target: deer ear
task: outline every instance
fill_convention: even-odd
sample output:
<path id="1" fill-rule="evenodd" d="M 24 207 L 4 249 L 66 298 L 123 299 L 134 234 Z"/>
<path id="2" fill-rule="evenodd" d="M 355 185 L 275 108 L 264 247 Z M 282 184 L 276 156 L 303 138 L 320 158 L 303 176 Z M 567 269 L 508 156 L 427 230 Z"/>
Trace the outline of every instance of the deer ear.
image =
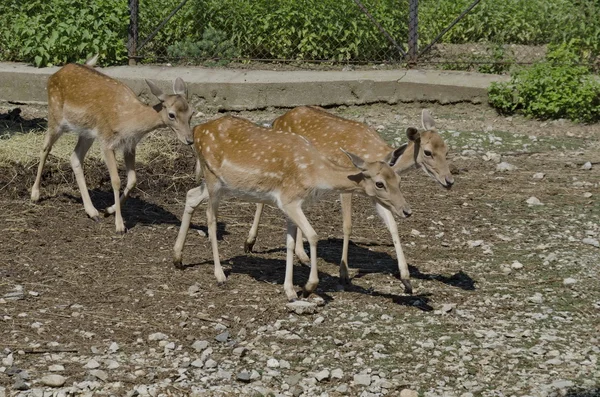
<path id="1" fill-rule="evenodd" d="M 417 129 L 413 127 L 409 127 L 406 131 L 407 138 L 411 141 L 416 141 L 418 138 L 419 140 L 419 133 Z"/>
<path id="2" fill-rule="evenodd" d="M 155 84 L 151 81 L 147 80 L 145 80 L 150 89 L 151 93 L 157 97 L 161 102 L 165 102 L 166 96 L 160 88 Z"/>
<path id="3" fill-rule="evenodd" d="M 362 171 L 366 171 L 365 162 L 362 158 L 352 153 L 348 152 L 343 149 L 340 148 L 350 159 L 354 165 L 356 167 L 360 170 Z"/>
<path id="4" fill-rule="evenodd" d="M 422 125 L 425 130 L 432 130 L 436 128 L 434 119 L 428 109 L 423 109 L 422 112 Z"/>
<path id="5" fill-rule="evenodd" d="M 388 165 L 393 166 L 395 165 L 397 161 L 402 155 L 405 151 L 409 143 L 405 143 L 395 149 L 386 156 L 383 161 L 387 163 Z"/>
<path id="6" fill-rule="evenodd" d="M 182 78 L 178 77 L 177 77 L 174 83 L 173 87 L 174 93 L 182 96 L 186 98 L 187 98 L 187 88 L 185 83 Z"/>

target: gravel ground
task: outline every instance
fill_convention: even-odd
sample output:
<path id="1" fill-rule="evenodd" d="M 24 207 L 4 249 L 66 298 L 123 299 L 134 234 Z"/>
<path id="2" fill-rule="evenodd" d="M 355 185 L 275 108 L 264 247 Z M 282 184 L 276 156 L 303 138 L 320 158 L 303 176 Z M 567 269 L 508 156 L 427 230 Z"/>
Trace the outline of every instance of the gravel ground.
<path id="1" fill-rule="evenodd" d="M 327 195 L 306 213 L 320 236 L 319 249 L 320 284 L 308 314 L 287 305 L 282 286 L 285 264 L 284 221 L 275 209 L 267 209 L 254 254 L 244 254 L 243 245 L 255 207 L 232 200 L 221 206 L 219 230 L 221 258 L 230 278 L 224 287 L 215 284 L 203 210 L 197 213 L 184 252 L 185 270 L 174 269 L 170 260 L 187 189 L 193 187 L 193 156 L 164 131 L 159 149 L 153 148 L 154 136 L 144 142 L 146 155 L 138 161 L 138 187 L 122 212 L 129 231 L 124 237 L 115 237 L 112 217 L 97 224 L 86 218 L 68 161 L 68 154 L 49 157 L 40 204 L 29 204 L 28 191 L 35 175 L 37 152 L 16 153 L 10 144 L 40 140 L 46 109 L 20 105 L 21 114 L 9 113 L 16 105 L 0 104 L 0 218 L 0 396 L 10 396 L 403 396 L 600 396 L 600 287 L 599 272 L 600 236 L 600 125 L 576 125 L 563 120 L 548 122 L 500 116 L 486 106 L 410 104 L 333 108 L 332 112 L 373 125 L 390 144 L 404 141 L 404 129 L 418 124 L 421 105 L 430 108 L 449 147 L 457 185 L 446 192 L 420 172 L 410 172 L 402 180 L 414 216 L 397 222 L 416 291 L 407 296 L 398 278 L 392 240 L 367 200 L 356 199 L 350 259 L 352 285 L 342 290 L 337 278 L 342 236 L 338 196 Z M 107 172 L 93 152 L 85 167 L 93 202 L 100 208 L 113 200 Z M 270 121 L 284 110 L 239 113 L 257 122 Z M 303 286 L 309 269 L 297 265 L 294 285 Z M 215 115 L 198 114 L 194 124 Z"/>

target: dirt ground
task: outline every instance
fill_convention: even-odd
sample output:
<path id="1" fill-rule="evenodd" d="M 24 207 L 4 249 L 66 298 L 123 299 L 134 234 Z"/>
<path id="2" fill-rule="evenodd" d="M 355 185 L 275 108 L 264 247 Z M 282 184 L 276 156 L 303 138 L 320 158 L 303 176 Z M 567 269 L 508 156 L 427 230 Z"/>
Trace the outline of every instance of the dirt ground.
<path id="1" fill-rule="evenodd" d="M 11 395 L 211 395 L 396 396 L 405 388 L 426 396 L 600 396 L 600 293 L 598 240 L 600 236 L 600 125 L 579 125 L 564 121 L 536 121 L 517 117 L 502 117 L 486 106 L 464 105 L 406 104 L 332 108 L 331 112 L 374 125 L 391 144 L 403 142 L 406 126 L 419 126 L 420 108 L 428 106 L 449 146 L 456 183 L 452 190 L 444 190 L 421 171 L 409 171 L 402 179 L 402 187 L 414 215 L 397 223 L 416 292 L 407 296 L 399 280 L 392 239 L 367 199 L 357 197 L 354 201 L 352 241 L 349 256 L 353 284 L 342 290 L 337 279 L 342 235 L 339 197 L 329 194 L 306 212 L 320 238 L 318 247 L 320 283 L 316 294 L 325 301 L 316 314 L 298 315 L 288 312 L 283 287 L 285 264 L 285 220 L 275 208 L 265 212 L 254 254 L 244 254 L 243 246 L 256 206 L 232 200 L 222 204 L 219 216 L 219 250 L 229 280 L 223 287 L 215 283 L 203 205 L 195 214 L 184 251 L 184 270 L 175 269 L 170 260 L 188 188 L 194 187 L 193 153 L 166 130 L 145 139 L 138 161 L 138 186 L 122 211 L 129 232 L 116 236 L 112 216 L 97 222 L 87 219 L 67 156 L 73 145 L 67 136 L 46 165 L 39 204 L 29 203 L 46 116 L 46 108 L 0 103 L 0 375 L 0 394 Z M 93 203 L 99 210 L 113 203 L 108 172 L 96 151 L 86 161 L 86 177 Z M 272 109 L 238 114 L 258 122 L 270 121 L 286 110 Z M 308 268 L 297 264 L 293 280 L 299 291 L 308 277 Z M 62 375 L 67 381 L 58 388 L 46 387 L 48 374 Z M 513 171 L 497 171 L 498 160 L 517 166 Z M 530 205 L 525 201 L 534 195 L 543 205 Z M 217 116 L 199 114 L 193 124 Z M 581 168 L 588 161 L 592 169 Z"/>

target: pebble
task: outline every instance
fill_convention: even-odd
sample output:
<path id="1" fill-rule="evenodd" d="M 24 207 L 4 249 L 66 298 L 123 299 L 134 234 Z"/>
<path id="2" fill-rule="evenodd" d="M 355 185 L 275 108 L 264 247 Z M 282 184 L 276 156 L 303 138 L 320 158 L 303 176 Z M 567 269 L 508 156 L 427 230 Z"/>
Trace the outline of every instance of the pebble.
<path id="1" fill-rule="evenodd" d="M 94 377 L 106 382 L 108 378 L 108 374 L 105 371 L 101 370 L 93 370 L 89 371 L 90 375 L 94 376 Z"/>
<path id="2" fill-rule="evenodd" d="M 588 237 L 587 237 L 582 240 L 582 242 L 585 244 L 591 245 L 598 248 L 599 246 L 600 248 L 600 242 L 596 239 Z"/>
<path id="3" fill-rule="evenodd" d="M 84 368 L 89 369 L 95 369 L 100 367 L 100 364 L 94 359 L 90 359 L 84 366 Z"/>
<path id="4" fill-rule="evenodd" d="M 233 350 L 233 354 L 238 357 L 240 357 L 244 356 L 247 351 L 247 349 L 246 348 L 242 346 L 243 347 L 238 347 L 234 349 Z"/>
<path id="5" fill-rule="evenodd" d="M 108 349 L 109 352 L 112 353 L 116 353 L 119 349 L 120 348 L 118 344 L 116 342 L 112 342 Z"/>
<path id="6" fill-rule="evenodd" d="M 565 278 L 563 281 L 563 285 L 565 286 L 569 286 L 573 285 L 577 283 L 577 280 L 573 278 Z"/>
<path id="7" fill-rule="evenodd" d="M 209 342 L 205 340 L 197 340 L 192 344 L 192 348 L 198 352 L 200 352 L 204 350 L 209 346 Z"/>
<path id="8" fill-rule="evenodd" d="M 106 360 L 105 362 L 106 368 L 110 370 L 119 368 L 120 366 L 120 365 L 117 361 L 113 360 Z"/>
<path id="9" fill-rule="evenodd" d="M 2 359 L 2 365 L 7 367 L 11 367 L 12 366 L 14 362 L 14 358 L 12 353 L 6 357 Z"/>
<path id="10" fill-rule="evenodd" d="M 341 368 L 337 368 L 331 371 L 331 377 L 337 379 L 342 379 L 344 375 L 344 373 L 342 369 Z"/>
<path id="11" fill-rule="evenodd" d="M 148 338 L 149 341 L 159 341 L 168 339 L 168 337 L 167 335 L 163 333 L 158 332 L 149 335 Z"/>
<path id="12" fill-rule="evenodd" d="M 539 206 L 544 204 L 539 200 L 539 199 L 534 196 L 532 196 L 526 200 L 527 204 L 530 206 Z"/>
<path id="13" fill-rule="evenodd" d="M 537 303 L 539 304 L 543 303 L 543 296 L 539 293 L 535 293 L 534 295 L 526 299 L 529 301 L 533 303 Z"/>
<path id="14" fill-rule="evenodd" d="M 591 170 L 592 168 L 592 163 L 588 161 L 589 162 L 584 163 L 581 168 L 581 169 L 586 170 Z"/>
<path id="15" fill-rule="evenodd" d="M 273 358 L 272 358 L 267 361 L 267 367 L 272 368 L 279 368 L 280 364 L 278 360 Z"/>
<path id="16" fill-rule="evenodd" d="M 317 312 L 317 304 L 312 302 L 298 300 L 296 301 L 287 303 L 286 306 L 288 310 L 295 313 L 299 315 L 308 314 L 312 314 Z"/>
<path id="17" fill-rule="evenodd" d="M 326 369 L 323 370 L 315 374 L 315 379 L 317 379 L 317 381 L 321 382 L 330 378 L 330 371 Z"/>
<path id="18" fill-rule="evenodd" d="M 511 268 L 516 270 L 521 269 L 523 268 L 523 264 L 517 261 L 515 261 L 511 264 Z"/>
<path id="19" fill-rule="evenodd" d="M 590 192 L 584 192 L 583 195 L 584 198 L 590 198 L 594 195 Z"/>
<path id="20" fill-rule="evenodd" d="M 402 389 L 399 396 L 402 397 L 418 397 L 418 392 L 414 390 L 410 389 Z"/>
<path id="21" fill-rule="evenodd" d="M 368 386 L 371 384 L 371 376 L 367 374 L 355 374 L 353 378 L 355 384 L 359 385 Z"/>
<path id="22" fill-rule="evenodd" d="M 60 375 L 56 375 L 55 374 L 51 375 L 47 375 L 41 378 L 41 381 L 44 385 L 52 387 L 60 387 L 64 385 L 66 381 L 66 378 Z"/>
<path id="23" fill-rule="evenodd" d="M 223 343 L 228 341 L 229 335 L 229 331 L 226 331 L 219 334 L 215 337 L 216 340 Z"/>
<path id="24" fill-rule="evenodd" d="M 60 364 L 54 364 L 49 366 L 48 370 L 52 372 L 60 372 L 65 370 L 64 366 Z"/>
<path id="25" fill-rule="evenodd" d="M 545 177 L 545 173 L 539 172 L 537 173 L 535 173 L 532 177 L 533 179 L 537 179 L 540 180 L 544 178 Z"/>
<path id="26" fill-rule="evenodd" d="M 205 363 L 203 367 L 208 369 L 217 367 L 217 362 L 214 360 L 209 358 Z"/>
<path id="27" fill-rule="evenodd" d="M 500 162 L 502 163 L 497 164 L 496 169 L 497 171 L 504 172 L 509 171 L 513 171 L 517 169 L 517 167 L 509 163 L 505 162 Z"/>
<path id="28" fill-rule="evenodd" d="M 195 359 L 197 360 L 192 361 L 190 365 L 196 368 L 201 368 L 205 365 L 204 364 L 203 360 L 199 359 Z"/>
<path id="29" fill-rule="evenodd" d="M 246 371 L 241 371 L 243 372 L 238 372 L 236 376 L 236 379 L 243 382 L 250 382 L 251 378 L 251 374 L 250 373 Z"/>

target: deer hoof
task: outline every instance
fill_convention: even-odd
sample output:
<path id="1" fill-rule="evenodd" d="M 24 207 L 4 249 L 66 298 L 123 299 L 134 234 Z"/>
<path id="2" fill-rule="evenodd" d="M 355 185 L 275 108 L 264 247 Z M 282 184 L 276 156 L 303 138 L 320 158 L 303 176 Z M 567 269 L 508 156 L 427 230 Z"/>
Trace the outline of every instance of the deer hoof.
<path id="1" fill-rule="evenodd" d="M 410 294 L 414 293 L 413 292 L 412 284 L 411 284 L 410 280 L 401 280 L 405 288 L 405 293 Z"/>
<path id="2" fill-rule="evenodd" d="M 90 218 L 92 219 L 92 220 L 96 222 L 100 222 L 100 217 L 98 216 L 94 216 Z"/>
<path id="3" fill-rule="evenodd" d="M 246 241 L 244 245 L 244 252 L 247 253 L 252 253 L 253 251 L 254 242 L 252 242 Z"/>

